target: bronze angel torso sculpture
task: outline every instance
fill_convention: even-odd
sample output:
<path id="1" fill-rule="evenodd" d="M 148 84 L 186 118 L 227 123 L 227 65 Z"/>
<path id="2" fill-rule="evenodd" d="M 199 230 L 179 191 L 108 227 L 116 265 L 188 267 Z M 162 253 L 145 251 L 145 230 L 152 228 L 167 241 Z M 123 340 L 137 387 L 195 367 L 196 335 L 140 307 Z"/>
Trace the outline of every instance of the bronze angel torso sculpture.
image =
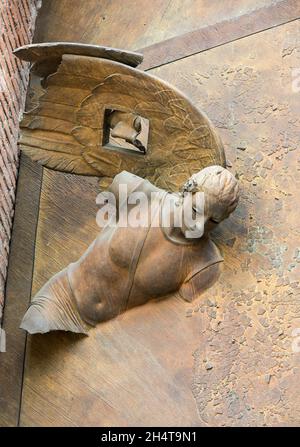
<path id="1" fill-rule="evenodd" d="M 223 147 L 210 122 L 185 96 L 166 83 L 150 75 L 120 63 L 120 55 L 114 55 L 114 61 L 107 59 L 107 54 L 100 49 L 75 48 L 64 44 L 52 44 L 52 47 L 35 46 L 19 50 L 19 55 L 34 62 L 33 72 L 39 79 L 35 100 L 30 109 L 24 116 L 21 125 L 20 145 L 31 157 L 49 168 L 80 174 L 100 176 L 100 185 L 115 195 L 118 206 L 120 201 L 118 187 L 126 184 L 129 193 L 142 192 L 149 200 L 151 216 L 146 225 L 138 227 L 121 226 L 119 214 L 115 225 L 107 225 L 79 260 L 54 276 L 35 296 L 22 322 L 22 327 L 31 333 L 44 332 L 58 329 L 86 333 L 90 326 L 114 317 L 128 309 L 145 303 L 152 299 L 159 299 L 176 294 L 190 302 L 217 279 L 223 258 L 209 236 L 211 228 L 227 217 L 235 209 L 238 199 L 238 184 L 233 175 L 226 170 Z M 182 214 L 186 198 L 177 191 L 184 184 L 183 191 L 191 193 L 193 202 L 197 192 L 204 193 L 204 206 L 201 212 L 193 207 L 197 225 L 197 212 L 202 220 L 203 232 L 197 237 L 188 237 L 186 223 L 179 226 L 173 225 L 175 218 Z M 133 144 L 138 149 L 136 153 L 115 150 L 106 144 L 105 116 L 113 135 Z M 139 141 L 140 125 L 139 117 L 148 118 L 150 127 L 147 150 Z M 176 205 L 172 213 L 166 205 L 170 198 L 175 198 Z M 165 226 L 163 217 L 170 217 L 170 226 Z M 134 64 L 130 54 L 124 62 Z M 130 203 L 127 203 L 125 214 L 130 212 Z"/>
<path id="2" fill-rule="evenodd" d="M 114 317 L 128 309 L 143 304 L 152 299 L 161 299 L 177 292 L 185 300 L 192 301 L 218 278 L 221 263 L 223 259 L 214 243 L 210 239 L 208 234 L 211 228 L 228 216 L 236 208 L 238 197 L 238 185 L 236 180 L 224 167 L 212 166 L 201 171 L 193 177 L 193 193 L 200 191 L 204 192 L 206 199 L 204 214 L 204 231 L 199 238 L 186 238 L 184 225 L 176 228 L 172 223 L 172 216 L 168 220 L 171 224 L 165 228 L 163 224 L 163 214 L 173 212 L 165 203 L 169 193 L 156 187 L 149 182 L 125 171 L 116 176 L 109 190 L 115 194 L 118 202 L 118 186 L 126 184 L 129 188 L 129 197 L 132 192 L 142 192 L 150 199 L 148 208 L 143 210 L 149 214 L 147 225 L 138 227 L 120 226 L 119 221 L 114 225 L 107 225 L 80 259 L 55 276 L 38 292 L 24 318 L 21 327 L 32 333 L 61 329 L 86 333 L 89 326 Z M 182 213 L 185 198 L 178 195 L 176 213 Z M 126 212 L 131 213 L 131 207 L 126 205 Z M 150 195 L 155 191 L 154 200 Z"/>

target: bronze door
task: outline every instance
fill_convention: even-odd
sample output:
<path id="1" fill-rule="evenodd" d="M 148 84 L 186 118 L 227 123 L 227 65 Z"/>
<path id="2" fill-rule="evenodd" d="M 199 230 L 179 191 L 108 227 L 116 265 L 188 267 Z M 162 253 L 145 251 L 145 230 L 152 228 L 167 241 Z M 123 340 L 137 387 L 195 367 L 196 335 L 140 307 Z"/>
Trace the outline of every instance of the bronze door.
<path id="1" fill-rule="evenodd" d="M 224 270 L 219 281 L 195 302 L 189 305 L 177 298 L 157 303 L 148 303 L 94 329 L 88 337 L 62 332 L 26 337 L 17 327 L 31 296 L 55 273 L 80 256 L 97 234 L 95 199 L 98 191 L 98 179 L 61 173 L 41 168 L 22 155 L 7 293 L 7 304 L 4 323 L 7 332 L 8 352 L 2 366 L 6 373 L 14 367 L 16 380 L 6 380 L 1 421 L 2 425 L 41 426 L 131 426 L 140 425 L 195 426 L 300 425 L 300 401 L 297 390 L 299 381 L 299 349 L 296 341 L 300 333 L 299 276 L 299 221 L 295 205 L 299 197 L 299 73 L 300 61 L 299 42 L 300 24 L 294 2 L 256 1 L 226 2 L 226 12 L 219 2 L 189 0 L 185 2 L 132 2 L 132 8 L 122 8 L 123 2 L 49 0 L 44 2 L 38 21 L 35 41 L 76 41 L 136 50 L 177 36 L 170 48 L 176 46 L 178 58 L 150 69 L 151 73 L 171 83 L 189 96 L 212 120 L 222 138 L 231 169 L 238 174 L 242 189 L 239 207 L 213 236 L 225 256 Z M 206 43 L 205 49 L 183 57 L 180 37 L 203 26 L 204 30 L 220 22 L 219 45 L 215 37 Z M 248 35 L 244 27 L 263 7 L 264 13 L 261 26 Z M 290 3 L 295 8 L 294 19 L 281 18 L 276 3 Z M 164 54 L 159 45 L 151 54 Z"/>

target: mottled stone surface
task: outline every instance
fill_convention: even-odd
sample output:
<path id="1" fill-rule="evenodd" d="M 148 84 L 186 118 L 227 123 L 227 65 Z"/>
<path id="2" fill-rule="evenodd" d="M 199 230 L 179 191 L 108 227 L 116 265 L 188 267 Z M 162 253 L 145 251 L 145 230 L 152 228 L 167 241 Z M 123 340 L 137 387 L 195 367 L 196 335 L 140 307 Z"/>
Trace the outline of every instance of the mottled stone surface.
<path id="1" fill-rule="evenodd" d="M 189 314 L 193 320 L 199 311 L 203 316 L 199 330 L 198 348 L 194 353 L 194 374 L 192 387 L 202 425 L 237 426 L 260 425 L 300 425 L 300 397 L 298 392 L 300 355 L 297 351 L 296 329 L 300 327 L 300 290 L 299 281 L 300 265 L 299 178 L 300 162 L 299 154 L 300 98 L 295 73 L 300 67 L 300 20 L 290 23 L 157 69 L 153 73 L 169 81 L 189 95 L 208 115 L 217 127 L 224 142 L 230 168 L 239 176 L 242 189 L 240 205 L 230 220 L 224 223 L 215 237 L 225 256 L 224 272 L 218 284 L 204 295 Z"/>

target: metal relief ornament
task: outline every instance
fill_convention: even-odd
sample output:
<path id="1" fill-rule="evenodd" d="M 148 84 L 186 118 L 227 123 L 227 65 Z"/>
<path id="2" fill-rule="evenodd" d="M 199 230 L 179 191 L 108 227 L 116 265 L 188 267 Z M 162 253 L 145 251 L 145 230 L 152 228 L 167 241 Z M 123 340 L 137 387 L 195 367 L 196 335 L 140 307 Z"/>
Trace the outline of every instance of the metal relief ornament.
<path id="1" fill-rule="evenodd" d="M 208 118 L 179 91 L 167 83 L 134 67 L 143 59 L 141 55 L 124 51 L 80 44 L 54 43 L 27 46 L 16 50 L 16 55 L 32 63 L 31 100 L 21 122 L 20 146 L 31 157 L 48 168 L 76 174 L 99 176 L 101 188 L 114 195 L 118 212 L 115 225 L 106 225 L 80 259 L 52 277 L 36 295 L 23 319 L 21 327 L 32 333 L 60 330 L 87 333 L 90 327 L 114 317 L 127 310 L 153 299 L 160 299 L 176 294 L 188 301 L 194 300 L 218 278 L 223 259 L 218 249 L 209 236 L 210 230 L 234 211 L 238 201 L 238 182 L 226 168 L 223 146 Z M 120 185 L 126 186 L 128 194 L 143 194 L 147 201 L 141 217 L 151 216 L 146 225 L 134 227 L 120 225 L 123 209 L 127 218 L 133 209 L 132 203 L 126 199 L 126 207 L 120 202 Z M 182 218 L 187 201 L 187 193 L 193 210 L 193 226 L 182 220 L 181 225 L 175 225 L 176 219 Z M 201 211 L 196 205 L 197 192 L 205 195 L 205 205 Z M 189 237 L 197 227 L 203 227 L 199 237 Z M 171 199 L 177 205 L 172 209 L 167 205 Z M 165 217 L 171 223 L 167 227 L 164 223 Z"/>

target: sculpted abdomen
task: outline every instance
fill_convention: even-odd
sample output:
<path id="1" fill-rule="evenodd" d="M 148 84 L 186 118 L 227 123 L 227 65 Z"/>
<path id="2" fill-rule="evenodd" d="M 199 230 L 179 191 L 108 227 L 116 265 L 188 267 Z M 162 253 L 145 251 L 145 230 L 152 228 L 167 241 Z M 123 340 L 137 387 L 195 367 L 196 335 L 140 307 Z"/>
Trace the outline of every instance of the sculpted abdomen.
<path id="1" fill-rule="evenodd" d="M 109 238 L 108 240 L 100 234 L 86 253 L 82 256 L 78 262 L 70 265 L 68 271 L 70 280 L 70 284 L 80 312 L 83 316 L 85 320 L 92 324 L 108 319 L 118 314 L 120 309 L 120 293 L 124 288 L 124 270 L 111 259 L 110 252 Z"/>

